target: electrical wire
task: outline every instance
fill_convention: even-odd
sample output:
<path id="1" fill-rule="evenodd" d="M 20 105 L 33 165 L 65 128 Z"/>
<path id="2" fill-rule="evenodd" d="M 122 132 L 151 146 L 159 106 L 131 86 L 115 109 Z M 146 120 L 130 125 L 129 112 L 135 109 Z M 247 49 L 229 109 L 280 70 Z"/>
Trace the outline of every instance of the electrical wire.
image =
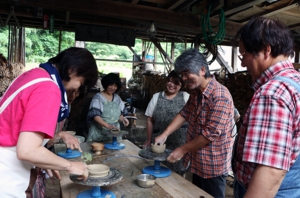
<path id="1" fill-rule="evenodd" d="M 203 41 L 203 36 L 202 34 L 195 36 L 194 42 L 191 46 L 193 49 L 193 45 L 194 43 L 194 47 L 199 47 L 200 52 L 206 57 L 208 64 L 209 65 L 210 65 L 216 60 L 218 52 L 218 47 L 217 45 L 208 43 L 204 41 L 204 44 Z M 209 61 L 208 59 L 211 57 L 211 58 Z"/>

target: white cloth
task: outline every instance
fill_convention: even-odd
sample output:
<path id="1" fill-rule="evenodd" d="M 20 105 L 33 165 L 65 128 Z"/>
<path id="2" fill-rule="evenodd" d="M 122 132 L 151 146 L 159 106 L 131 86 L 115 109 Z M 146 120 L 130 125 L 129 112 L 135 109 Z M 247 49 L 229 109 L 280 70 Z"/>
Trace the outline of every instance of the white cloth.
<path id="1" fill-rule="evenodd" d="M 145 115 L 149 117 L 152 117 L 153 113 L 154 110 L 157 103 L 158 97 L 160 92 L 156 93 L 155 93 L 149 103 L 146 110 Z M 187 102 L 189 98 L 189 94 L 188 93 L 183 91 L 183 94 L 185 103 Z M 166 98 L 166 95 L 164 91 L 162 93 L 162 97 Z"/>
<path id="2" fill-rule="evenodd" d="M 0 182 L 0 197 L 3 198 L 26 198 L 26 196 L 25 192 L 29 184 L 30 178 L 30 170 L 33 166 L 30 164 L 26 162 L 18 160 L 16 152 L 16 147 L 0 147 L 0 173 L 1 177 Z"/>

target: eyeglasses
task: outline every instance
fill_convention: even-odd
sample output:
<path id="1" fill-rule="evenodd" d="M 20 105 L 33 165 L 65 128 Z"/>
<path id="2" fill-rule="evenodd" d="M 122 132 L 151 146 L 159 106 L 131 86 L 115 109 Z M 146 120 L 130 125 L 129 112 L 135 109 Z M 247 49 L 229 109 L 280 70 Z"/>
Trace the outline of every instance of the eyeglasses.
<path id="1" fill-rule="evenodd" d="M 238 55 L 237 55 L 241 62 L 242 60 L 243 62 L 243 56 L 244 56 L 246 52 L 244 52 L 242 53 Z"/>

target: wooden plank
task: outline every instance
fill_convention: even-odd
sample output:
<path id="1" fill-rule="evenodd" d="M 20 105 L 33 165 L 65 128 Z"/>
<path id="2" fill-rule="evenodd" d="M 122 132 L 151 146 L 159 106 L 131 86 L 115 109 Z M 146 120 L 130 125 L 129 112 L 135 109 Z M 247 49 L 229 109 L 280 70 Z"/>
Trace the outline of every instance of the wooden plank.
<path id="1" fill-rule="evenodd" d="M 181 176 L 174 172 L 172 172 L 171 176 L 164 178 L 157 178 L 156 183 L 172 196 L 174 197 L 178 197 L 193 198 L 203 196 L 206 198 L 212 197 L 207 193 L 190 182 Z M 122 153 L 126 155 L 136 155 L 140 149 L 137 146 L 130 142 L 124 139 L 125 149 L 119 151 Z M 149 164 L 147 164 L 139 159 L 135 158 L 128 158 L 130 161 L 142 170 L 145 166 L 149 166 Z"/>
<path id="2" fill-rule="evenodd" d="M 190 182 L 174 172 L 169 177 L 163 178 L 157 178 L 156 183 L 152 188 L 142 188 L 138 186 L 135 179 L 138 174 L 141 174 L 143 168 L 150 165 L 154 162 L 138 157 L 139 148 L 128 140 L 119 141 L 125 144 L 125 148 L 121 150 L 105 150 L 102 155 L 93 157 L 92 163 L 103 163 L 111 167 L 113 167 L 121 171 L 123 175 L 123 178 L 121 182 L 108 186 L 101 187 L 114 193 L 117 198 L 120 198 L 125 195 L 132 198 L 137 198 L 144 197 L 142 198 L 165 197 L 178 197 L 193 198 L 203 196 L 206 198 L 210 198 L 211 196 Z M 83 191 L 92 189 L 91 187 L 77 184 L 72 182 L 69 178 L 69 173 L 60 170 L 60 173 L 62 178 L 60 182 L 62 198 L 73 198 Z M 59 151 L 63 150 L 64 143 L 56 146 L 55 150 Z M 71 161 L 82 161 L 80 157 L 75 159 L 71 159 Z M 86 147 L 88 152 L 92 151 Z"/>
<path id="3" fill-rule="evenodd" d="M 263 2 L 266 0 L 255 0 L 253 1 L 246 1 L 248 2 L 243 1 L 236 3 L 226 3 L 231 6 L 225 6 L 224 9 L 225 16 L 226 16 L 239 12 L 248 8 L 254 7 L 253 6 Z"/>

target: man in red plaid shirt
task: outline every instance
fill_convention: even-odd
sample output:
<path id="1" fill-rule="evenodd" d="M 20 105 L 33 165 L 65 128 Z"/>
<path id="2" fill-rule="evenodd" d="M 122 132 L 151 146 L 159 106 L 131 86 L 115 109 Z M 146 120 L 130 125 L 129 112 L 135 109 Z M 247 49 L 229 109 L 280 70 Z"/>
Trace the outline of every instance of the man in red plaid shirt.
<path id="1" fill-rule="evenodd" d="M 299 72 L 295 70 L 289 58 L 294 56 L 294 45 L 291 33 L 287 27 L 280 20 L 267 19 L 259 17 L 250 20 L 246 25 L 241 28 L 237 34 L 239 42 L 239 47 L 241 63 L 244 68 L 245 66 L 252 77 L 254 94 L 244 118 L 238 137 L 238 141 L 234 153 L 233 170 L 235 174 L 234 193 L 236 197 L 279 197 L 300 198 L 300 159 L 298 158 L 300 150 L 300 92 L 296 90 L 300 83 L 300 76 Z M 286 77 L 292 81 L 279 79 L 279 77 Z"/>
<path id="2" fill-rule="evenodd" d="M 190 165 L 190 170 L 193 174 L 193 183 L 214 197 L 221 198 L 225 198 L 226 178 L 230 169 L 233 140 L 231 134 L 234 127 L 234 106 L 232 98 L 227 88 L 215 80 L 210 74 L 206 58 L 196 49 L 189 49 L 181 54 L 175 61 L 175 70 L 180 73 L 190 92 L 190 97 L 187 103 L 162 134 L 155 139 L 155 144 L 163 144 L 169 135 L 170 135 L 185 122 L 188 122 L 188 132 L 185 144 L 175 149 L 169 156 L 167 160 L 174 163 L 183 157 L 186 166 Z"/>

